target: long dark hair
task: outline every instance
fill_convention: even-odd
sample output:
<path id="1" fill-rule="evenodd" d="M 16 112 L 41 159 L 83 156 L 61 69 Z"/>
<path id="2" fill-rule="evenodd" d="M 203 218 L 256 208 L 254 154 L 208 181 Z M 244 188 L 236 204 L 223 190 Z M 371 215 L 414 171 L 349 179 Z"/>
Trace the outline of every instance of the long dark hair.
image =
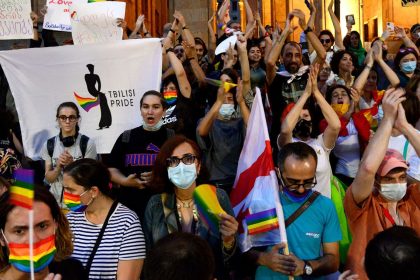
<path id="1" fill-rule="evenodd" d="M 182 144 L 185 143 L 189 144 L 192 148 L 196 157 L 197 157 L 197 162 L 202 166 L 198 175 L 197 182 L 198 183 L 202 182 L 207 179 L 207 172 L 205 168 L 202 163 L 202 154 L 200 149 L 197 144 L 193 141 L 181 135 L 175 135 L 167 140 L 162 146 L 154 164 L 152 174 L 152 178 L 151 185 L 155 192 L 160 192 L 173 193 L 175 187 L 169 179 L 167 171 L 167 160 L 172 154 L 175 149 Z"/>

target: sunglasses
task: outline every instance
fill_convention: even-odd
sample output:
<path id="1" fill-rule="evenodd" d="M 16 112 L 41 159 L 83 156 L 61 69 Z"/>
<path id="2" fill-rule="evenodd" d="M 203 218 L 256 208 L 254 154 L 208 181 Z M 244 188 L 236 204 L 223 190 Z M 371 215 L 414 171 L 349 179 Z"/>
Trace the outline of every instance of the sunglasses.
<path id="1" fill-rule="evenodd" d="M 323 45 L 324 43 L 327 44 L 331 42 L 331 39 L 320 39 L 320 41 Z"/>
<path id="2" fill-rule="evenodd" d="M 197 158 L 195 155 L 191 154 L 186 154 L 181 158 L 179 158 L 175 156 L 172 156 L 166 159 L 167 166 L 170 167 L 177 167 L 181 161 L 186 165 L 190 165 L 194 163 L 195 159 Z"/>

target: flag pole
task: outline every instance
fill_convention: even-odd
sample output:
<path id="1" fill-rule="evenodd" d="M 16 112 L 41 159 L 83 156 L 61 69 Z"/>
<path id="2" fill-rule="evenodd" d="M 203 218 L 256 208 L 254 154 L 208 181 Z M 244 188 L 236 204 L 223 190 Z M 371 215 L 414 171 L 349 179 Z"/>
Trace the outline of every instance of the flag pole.
<path id="1" fill-rule="evenodd" d="M 290 255 L 288 244 L 287 242 L 285 243 L 284 254 L 286 255 Z M 289 275 L 288 279 L 290 280 L 294 280 L 294 276 L 293 275 Z"/>
<path id="2" fill-rule="evenodd" d="M 34 224 L 33 209 L 30 209 L 29 212 L 29 245 L 30 263 L 30 268 L 31 280 L 33 280 L 35 279 L 34 274 L 34 269 L 33 250 L 33 243 L 34 232 L 33 228 Z"/>

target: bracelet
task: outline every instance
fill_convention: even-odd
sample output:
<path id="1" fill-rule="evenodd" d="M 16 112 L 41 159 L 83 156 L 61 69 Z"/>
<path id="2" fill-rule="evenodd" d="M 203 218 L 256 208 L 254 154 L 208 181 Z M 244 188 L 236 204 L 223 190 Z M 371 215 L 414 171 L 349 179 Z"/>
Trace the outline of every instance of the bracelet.
<path id="1" fill-rule="evenodd" d="M 372 67 L 373 66 L 365 65 L 365 68 L 371 69 Z"/>
<path id="2" fill-rule="evenodd" d="M 171 27 L 169 31 L 175 34 L 175 32 Z"/>
<path id="3" fill-rule="evenodd" d="M 188 29 L 188 26 L 186 24 L 183 28 L 182 26 L 182 30 Z"/>
<path id="4" fill-rule="evenodd" d="M 174 50 L 171 46 L 170 48 L 166 49 L 166 53 L 170 52 L 174 52 Z"/>
<path id="5" fill-rule="evenodd" d="M 306 34 L 310 32 L 313 32 L 312 28 L 308 26 L 304 31 L 304 34 Z"/>

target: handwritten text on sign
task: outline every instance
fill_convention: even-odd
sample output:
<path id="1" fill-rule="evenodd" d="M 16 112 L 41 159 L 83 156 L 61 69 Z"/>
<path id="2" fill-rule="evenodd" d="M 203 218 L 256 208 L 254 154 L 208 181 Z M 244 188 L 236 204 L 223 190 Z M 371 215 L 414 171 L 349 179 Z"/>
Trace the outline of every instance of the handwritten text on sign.
<path id="1" fill-rule="evenodd" d="M 117 18 L 124 18 L 125 14 L 125 8 L 126 4 L 123 2 L 96 2 L 98 3 L 80 4 L 73 4 L 70 10 L 72 25 L 72 35 L 75 46 L 76 45 L 104 42 L 118 41 L 122 39 L 122 28 L 118 27 L 116 21 Z"/>
<path id="2" fill-rule="evenodd" d="M 30 19 L 31 5 L 30 0 L 0 0 L 0 40 L 19 39 L 28 39 L 33 38 L 33 26 L 31 18 Z"/>
<path id="3" fill-rule="evenodd" d="M 83 3 L 87 3 L 88 0 L 47 0 L 47 4 L 48 8 L 47 13 L 44 18 L 44 23 L 43 28 L 46 29 L 60 31 L 71 32 L 72 28 L 70 18 L 70 7 L 72 4 Z"/>

